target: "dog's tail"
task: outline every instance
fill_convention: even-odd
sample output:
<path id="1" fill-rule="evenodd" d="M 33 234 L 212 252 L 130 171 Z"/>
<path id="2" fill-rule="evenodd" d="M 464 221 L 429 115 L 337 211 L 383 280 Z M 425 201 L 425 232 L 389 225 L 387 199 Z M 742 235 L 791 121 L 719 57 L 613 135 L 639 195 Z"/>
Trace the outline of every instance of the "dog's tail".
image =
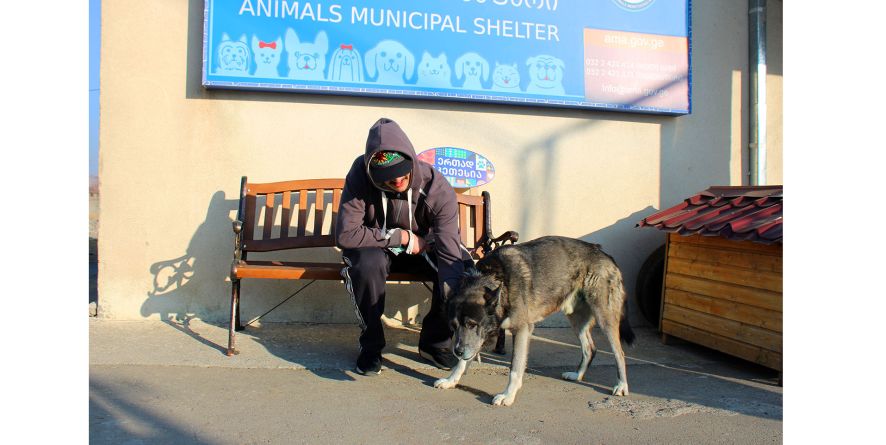
<path id="1" fill-rule="evenodd" d="M 619 332 L 621 339 L 625 341 L 626 344 L 631 345 L 635 342 L 636 336 L 629 324 L 625 313 L 623 313 L 620 322 L 619 328 Z"/>
<path id="2" fill-rule="evenodd" d="M 624 301 L 621 316 L 619 327 L 619 331 L 620 337 L 627 345 L 631 345 L 635 342 L 636 338 L 635 334 L 632 329 L 628 321 L 627 316 L 627 298 L 624 298 Z"/>
<path id="3" fill-rule="evenodd" d="M 611 261 L 615 267 L 615 279 L 610 281 L 609 294 L 617 299 L 620 295 L 622 303 L 619 325 L 619 338 L 628 345 L 632 345 L 635 341 L 636 337 L 627 319 L 628 307 L 628 295 L 624 287 L 622 278 L 620 273 L 615 265 L 614 260 Z"/>

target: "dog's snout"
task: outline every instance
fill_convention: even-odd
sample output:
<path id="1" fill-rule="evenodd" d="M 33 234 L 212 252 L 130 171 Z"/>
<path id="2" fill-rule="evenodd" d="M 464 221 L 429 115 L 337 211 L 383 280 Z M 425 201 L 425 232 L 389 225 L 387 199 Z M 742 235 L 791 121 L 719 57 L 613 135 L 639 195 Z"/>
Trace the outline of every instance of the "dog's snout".
<path id="1" fill-rule="evenodd" d="M 460 357 L 461 356 L 464 354 L 464 346 L 461 344 L 456 344 L 455 348 L 454 349 L 455 354 Z"/>

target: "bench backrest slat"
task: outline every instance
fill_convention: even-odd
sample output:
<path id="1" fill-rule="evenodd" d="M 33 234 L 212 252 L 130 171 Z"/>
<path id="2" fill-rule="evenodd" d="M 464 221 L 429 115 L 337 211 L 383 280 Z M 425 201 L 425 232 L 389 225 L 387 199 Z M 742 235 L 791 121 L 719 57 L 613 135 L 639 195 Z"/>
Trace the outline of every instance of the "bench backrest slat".
<path id="1" fill-rule="evenodd" d="M 345 179 L 329 179 L 303 180 L 269 183 L 248 183 L 244 177 L 242 195 L 245 199 L 245 207 L 243 213 L 243 250 L 257 252 L 309 247 L 334 247 L 335 226 Z M 487 229 L 484 219 L 484 209 L 485 203 L 483 197 L 457 194 L 462 241 L 468 249 L 473 249 L 479 244 Z M 298 194 L 298 214 L 295 235 L 291 235 L 290 228 L 292 221 L 292 202 L 293 194 Z M 278 237 L 272 237 L 276 217 L 275 213 L 278 203 L 280 207 L 280 228 Z M 306 231 L 310 204 L 314 205 L 313 232 Z M 256 238 L 256 221 L 261 210 L 265 211 L 260 237 Z M 331 212 L 326 212 L 327 193 L 331 193 Z M 468 233 L 473 223 L 473 236 L 468 240 Z M 329 227 L 329 233 L 323 234 L 324 226 Z M 313 199 L 309 201 L 309 195 L 313 195 Z M 258 206 L 261 201 L 262 207 Z"/>
<path id="2" fill-rule="evenodd" d="M 330 233 L 334 233 L 335 225 L 339 211 L 339 207 L 341 199 L 342 189 L 334 189 L 333 191 L 332 214 L 330 228 Z"/>
<path id="3" fill-rule="evenodd" d="M 459 202 L 459 227 L 461 227 L 461 236 L 463 244 L 469 248 L 474 248 L 480 243 L 481 239 L 486 232 L 484 217 L 484 208 L 485 204 L 484 200 L 481 196 L 457 195 Z M 468 228 L 473 222 L 473 236 L 471 240 L 468 239 Z"/>
<path id="4" fill-rule="evenodd" d="M 283 192 L 282 197 L 283 198 L 281 208 L 281 228 L 280 237 L 284 238 L 288 237 L 288 230 L 291 223 L 291 191 L 287 190 Z"/>
<path id="5" fill-rule="evenodd" d="M 275 194 L 265 194 L 266 199 L 264 209 L 263 239 L 271 239 L 271 232 L 274 225 Z"/>
<path id="6" fill-rule="evenodd" d="M 314 230 L 313 234 L 322 234 L 323 218 L 325 207 L 324 197 L 326 190 L 322 188 L 318 188 L 316 192 L 315 209 Z"/>
<path id="7" fill-rule="evenodd" d="M 257 195 L 248 193 L 249 188 L 245 187 L 245 196 L 246 204 L 244 210 L 243 221 L 244 225 L 243 230 L 243 239 L 246 241 L 252 241 L 254 237 L 255 225 L 255 217 L 256 211 Z M 244 186 L 248 186 L 248 184 L 244 184 Z"/>
<path id="8" fill-rule="evenodd" d="M 308 193 L 307 190 L 300 190 L 299 193 L 299 211 L 297 231 L 297 236 L 301 237 L 305 236 L 305 230 L 307 219 L 307 197 Z"/>

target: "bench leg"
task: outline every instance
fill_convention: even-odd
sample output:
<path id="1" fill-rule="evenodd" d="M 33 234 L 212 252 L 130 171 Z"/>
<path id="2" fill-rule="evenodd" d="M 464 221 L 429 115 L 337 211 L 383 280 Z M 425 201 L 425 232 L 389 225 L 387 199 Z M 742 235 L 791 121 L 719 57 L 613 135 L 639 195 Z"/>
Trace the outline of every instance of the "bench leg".
<path id="1" fill-rule="evenodd" d="M 235 301 L 235 305 L 236 309 L 234 319 L 234 327 L 235 331 L 241 331 L 245 329 L 241 322 L 240 292 L 241 288 L 241 283 L 239 279 L 233 285 L 232 293 L 233 293 L 232 297 Z"/>
<path id="2" fill-rule="evenodd" d="M 229 330 L 229 337 L 228 348 L 226 352 L 226 356 L 232 356 L 239 353 L 235 348 L 235 330 L 242 330 L 240 323 L 239 293 L 240 291 L 240 280 L 232 280 L 231 312 Z"/>

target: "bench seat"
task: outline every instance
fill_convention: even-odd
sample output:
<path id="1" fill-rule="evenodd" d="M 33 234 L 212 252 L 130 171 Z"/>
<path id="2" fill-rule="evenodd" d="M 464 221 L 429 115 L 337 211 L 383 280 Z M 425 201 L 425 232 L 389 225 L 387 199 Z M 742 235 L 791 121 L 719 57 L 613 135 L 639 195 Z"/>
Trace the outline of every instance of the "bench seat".
<path id="1" fill-rule="evenodd" d="M 292 262 L 248 260 L 235 265 L 232 272 L 237 279 L 247 278 L 270 279 L 284 279 L 297 280 L 301 279 L 322 280 L 341 280 L 341 270 L 345 267 L 345 263 Z M 391 273 L 388 277 L 388 281 L 434 281 L 437 277 L 429 275 L 424 276 L 413 273 Z"/>

